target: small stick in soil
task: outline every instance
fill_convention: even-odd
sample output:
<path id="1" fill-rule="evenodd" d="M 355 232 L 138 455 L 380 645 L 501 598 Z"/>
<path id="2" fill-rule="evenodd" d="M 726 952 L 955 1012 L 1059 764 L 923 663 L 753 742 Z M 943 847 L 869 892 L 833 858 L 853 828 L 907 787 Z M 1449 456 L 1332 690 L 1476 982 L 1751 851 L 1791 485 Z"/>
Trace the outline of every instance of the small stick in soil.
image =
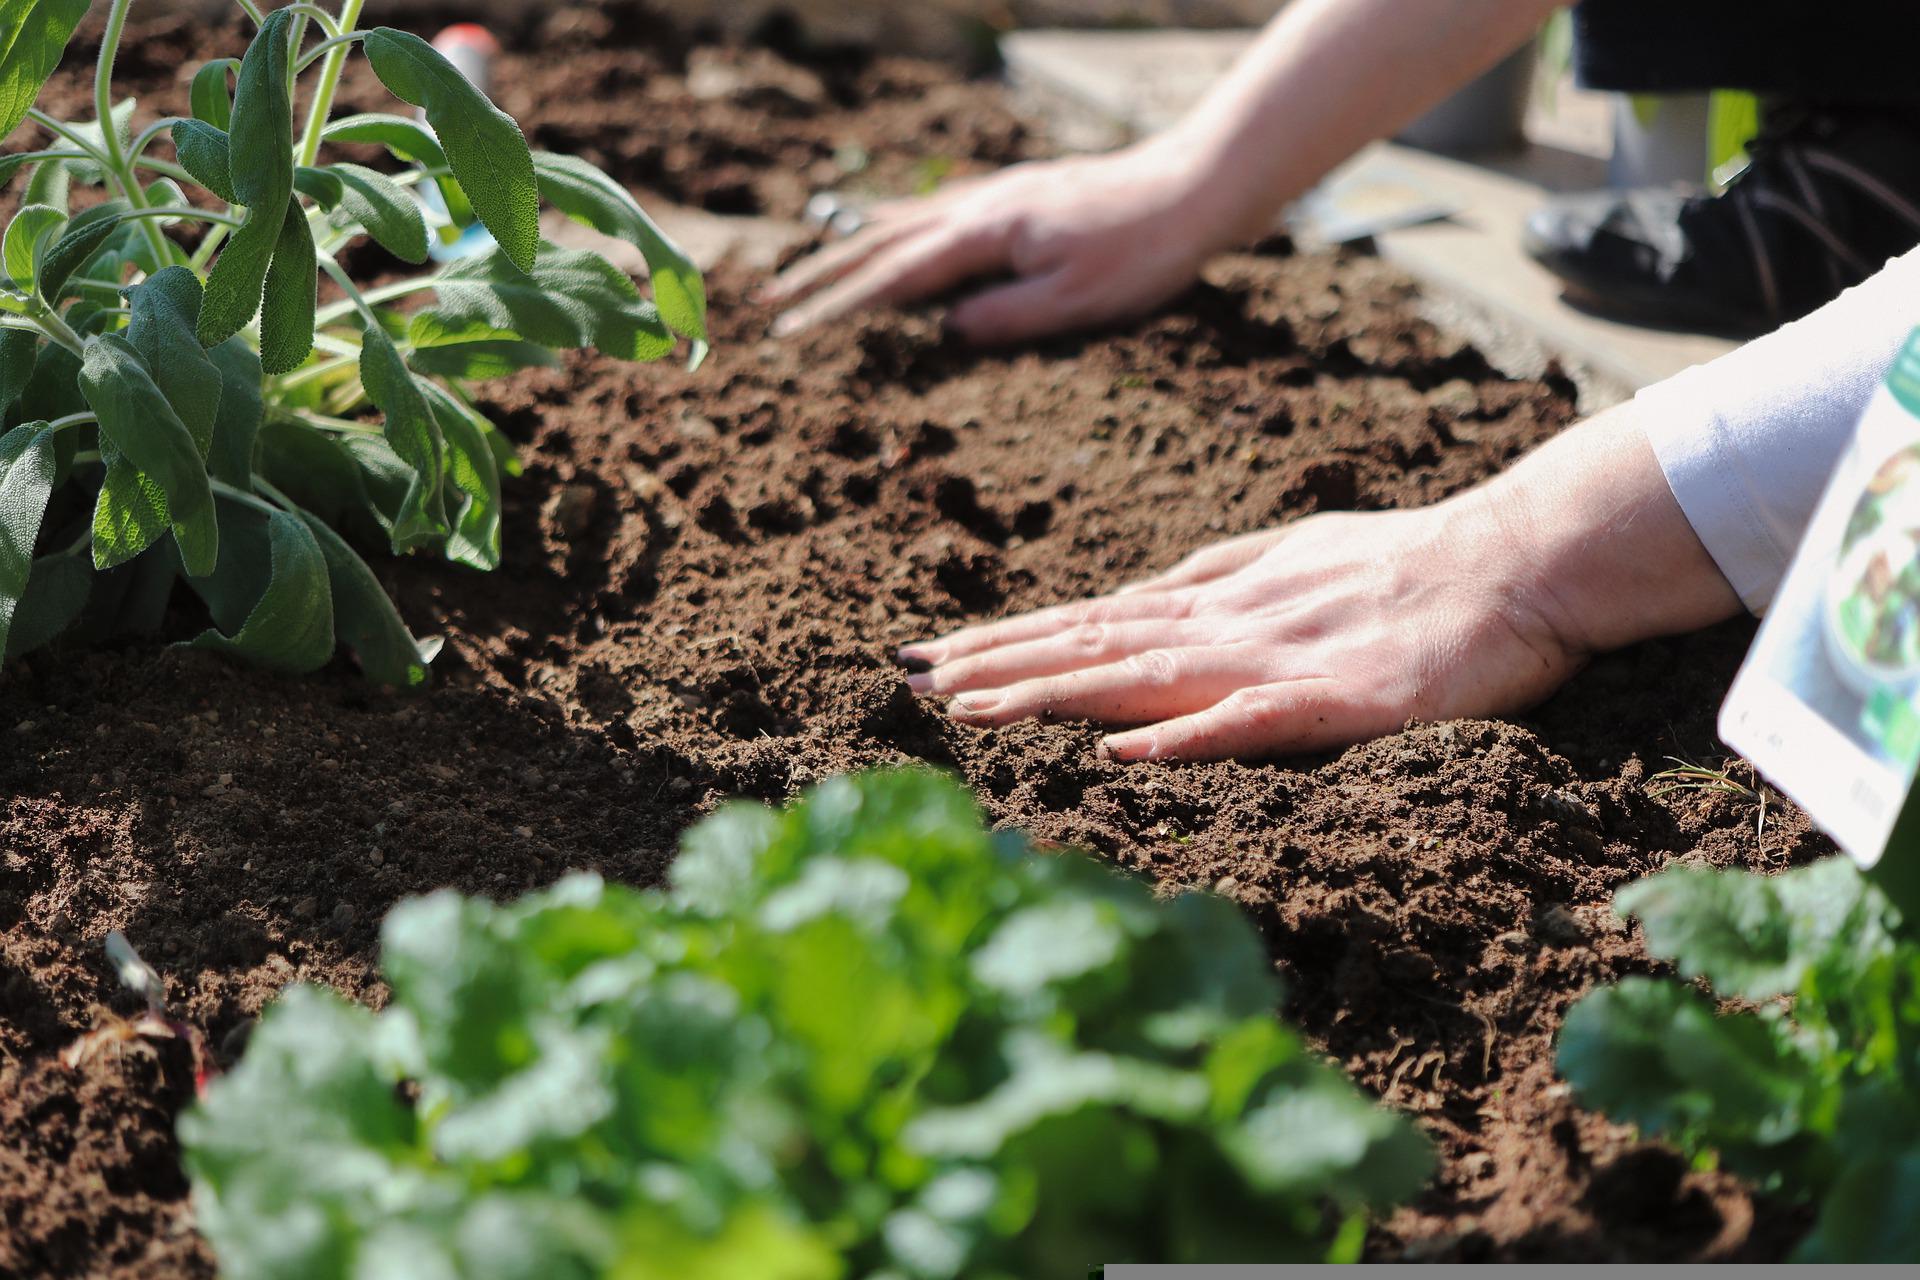
<path id="1" fill-rule="evenodd" d="M 181 1039 L 187 1044 L 192 1058 L 196 1096 L 204 1096 L 206 1086 L 217 1072 L 199 1029 L 169 1016 L 165 1002 L 164 983 L 155 970 L 142 958 L 117 928 L 108 933 L 104 947 L 122 984 L 146 1001 L 146 1011 L 130 1021 L 103 1010 L 98 1025 L 64 1048 L 58 1058 L 67 1070 L 78 1069 L 108 1047 L 117 1047 L 138 1039 Z"/>

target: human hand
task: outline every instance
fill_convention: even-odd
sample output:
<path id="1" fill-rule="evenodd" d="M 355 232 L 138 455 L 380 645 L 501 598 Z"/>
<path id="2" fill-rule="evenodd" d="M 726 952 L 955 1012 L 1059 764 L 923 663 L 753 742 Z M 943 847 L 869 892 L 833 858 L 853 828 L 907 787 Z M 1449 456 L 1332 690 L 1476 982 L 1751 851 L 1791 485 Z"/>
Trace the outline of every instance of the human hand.
<path id="1" fill-rule="evenodd" d="M 958 182 L 934 195 L 880 204 L 860 231 L 792 266 L 763 290 L 761 299 L 775 305 L 799 302 L 776 319 L 772 332 L 779 337 L 864 308 L 915 302 L 975 278 L 1011 274 L 1015 280 L 986 289 L 954 305 L 947 326 L 972 342 L 1012 342 L 1143 314 L 1191 283 L 1205 259 L 1234 240 L 1229 210 L 1218 208 L 1174 137 L 1165 137 L 1109 154 L 1020 164 L 985 177 Z"/>
<path id="2" fill-rule="evenodd" d="M 1509 712 L 1535 704 L 1572 674 L 1588 656 L 1582 641 L 1558 620 L 1536 556 L 1476 494 L 1437 507 L 1403 512 L 1325 514 L 1205 548 L 1162 575 L 1110 596 L 1033 612 L 901 649 L 915 691 L 950 698 L 950 713 L 963 723 L 995 727 L 1033 716 L 1145 725 L 1104 738 L 1103 752 L 1122 761 L 1270 756 L 1334 748 L 1398 729 L 1410 717 L 1438 719 Z"/>

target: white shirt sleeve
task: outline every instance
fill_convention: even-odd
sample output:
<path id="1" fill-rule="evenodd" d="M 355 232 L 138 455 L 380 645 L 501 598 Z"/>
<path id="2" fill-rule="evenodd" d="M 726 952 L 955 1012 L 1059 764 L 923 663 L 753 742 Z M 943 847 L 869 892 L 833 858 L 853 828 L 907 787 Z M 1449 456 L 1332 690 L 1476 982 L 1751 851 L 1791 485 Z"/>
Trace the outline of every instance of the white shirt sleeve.
<path id="1" fill-rule="evenodd" d="M 1862 412 L 1907 338 L 1920 323 L 1920 248 L 1890 261 L 1879 273 L 1802 320 L 1640 392 L 1634 401 L 1671 490 L 1705 548 L 1750 610 L 1764 613 Z"/>

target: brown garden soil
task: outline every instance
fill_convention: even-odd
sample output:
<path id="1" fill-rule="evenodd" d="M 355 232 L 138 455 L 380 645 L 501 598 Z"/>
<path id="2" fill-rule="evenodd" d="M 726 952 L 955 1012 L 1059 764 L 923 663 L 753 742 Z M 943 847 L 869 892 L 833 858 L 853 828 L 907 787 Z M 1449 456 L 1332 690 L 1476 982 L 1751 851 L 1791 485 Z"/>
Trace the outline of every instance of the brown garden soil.
<path id="1" fill-rule="evenodd" d="M 1375 1228 L 1374 1256 L 1478 1259 L 1777 1258 L 1802 1224 L 1576 1105 L 1551 1071 L 1551 1041 L 1568 1004 L 1596 984 L 1651 967 L 1636 936 L 1609 914 L 1613 889 L 1674 859 L 1772 869 L 1824 849 L 1798 812 L 1776 803 L 1759 838 L 1752 799 L 1710 791 L 1653 795 L 1648 778 L 1672 757 L 1718 760 L 1712 713 L 1750 635 L 1740 624 L 1607 657 L 1526 718 L 1419 725 L 1331 757 L 1270 763 L 1123 767 L 1098 759 L 1091 726 L 1052 723 L 976 732 L 910 696 L 887 656 L 894 645 L 973 619 L 1103 591 L 1219 536 L 1323 511 L 1422 504 L 1486 477 L 1574 416 L 1566 383 L 1510 381 L 1416 315 L 1410 283 L 1370 257 L 1292 256 L 1280 246 L 1225 260 L 1166 311 L 1121 333 L 984 355 L 942 338 L 937 314 L 871 316 L 799 342 L 773 343 L 742 271 L 713 273 L 716 352 L 700 373 L 581 357 L 489 388 L 488 406 L 519 444 L 527 474 L 506 489 L 506 565 L 489 577 L 438 564 L 376 561 L 416 630 L 447 637 L 430 694 L 370 690 L 343 662 L 314 679 L 282 680 L 152 642 L 31 657 L 0 676 L 4 845 L 0 867 L 0 1275 L 207 1276 L 214 1262 L 193 1228 L 171 1126 L 193 1087 L 181 1047 L 128 1042 L 67 1069 L 60 1049 L 133 1006 L 111 978 L 100 940 L 119 927 L 167 978 L 173 1004 L 228 1062 L 263 1003 L 298 978 L 377 1002 L 376 929 L 395 900 L 443 885 L 504 897 L 586 867 L 638 885 L 656 883 L 685 827 L 731 795 L 779 802 L 819 777 L 863 766 L 925 760 L 962 774 L 994 821 L 1088 850 L 1167 885 L 1221 891 L 1244 905 L 1291 984 L 1287 1013 L 1366 1088 L 1419 1118 L 1444 1155 L 1430 1189 Z M 903 190 L 933 171 L 965 173 L 1045 150 L 989 87 L 925 64 L 844 56 L 802 65 L 769 52 L 704 49 L 619 7 L 549 8 L 502 67 L 502 99 L 542 145 L 577 149 L 643 190 L 722 211 L 787 216 L 864 152 L 863 182 Z M 137 23 L 123 63 L 148 112 L 182 108 L 190 68 L 233 36 L 160 17 Z M 348 109 L 381 105 L 365 77 L 349 81 Z M 87 87 L 70 68 L 55 92 L 78 103 Z"/>

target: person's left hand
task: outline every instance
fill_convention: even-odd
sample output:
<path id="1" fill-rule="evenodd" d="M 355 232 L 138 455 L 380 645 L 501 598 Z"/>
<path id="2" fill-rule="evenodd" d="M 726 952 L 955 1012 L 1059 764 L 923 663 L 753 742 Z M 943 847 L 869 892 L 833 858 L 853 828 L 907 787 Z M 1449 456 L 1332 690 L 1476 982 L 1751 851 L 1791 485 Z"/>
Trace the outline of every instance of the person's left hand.
<path id="1" fill-rule="evenodd" d="M 1587 657 L 1576 618 L 1570 627 L 1541 577 L 1538 557 L 1517 542 L 1491 503 L 1467 494 L 1438 507 L 1410 511 L 1316 515 L 1284 529 L 1245 536 L 1198 551 L 1169 572 L 1110 596 L 1046 609 L 904 647 L 898 655 L 916 692 L 950 698 L 950 713 L 965 724 L 995 727 L 1031 717 L 1146 725 L 1105 738 L 1104 752 L 1119 761 L 1259 757 L 1330 749 L 1399 729 L 1410 717 L 1437 719 L 1510 712 L 1536 703 L 1571 675 Z"/>

